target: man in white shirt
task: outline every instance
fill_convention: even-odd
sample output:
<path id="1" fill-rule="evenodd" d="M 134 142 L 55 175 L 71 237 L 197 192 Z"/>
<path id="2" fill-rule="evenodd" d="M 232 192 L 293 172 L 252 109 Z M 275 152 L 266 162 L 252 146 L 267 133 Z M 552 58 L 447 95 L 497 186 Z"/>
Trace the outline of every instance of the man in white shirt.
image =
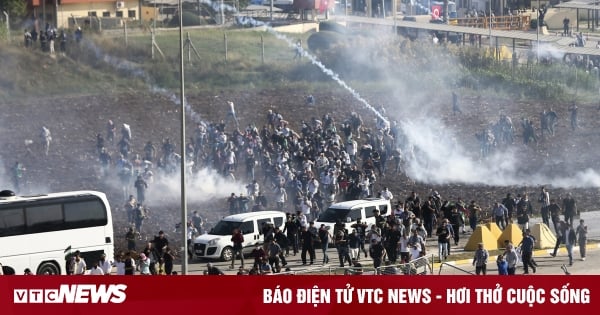
<path id="1" fill-rule="evenodd" d="M 304 197 L 304 199 L 301 206 L 301 211 L 307 221 L 311 221 L 312 220 L 311 213 L 312 203 L 308 197 Z"/>
<path id="2" fill-rule="evenodd" d="M 310 179 L 307 186 L 308 196 L 310 198 L 311 198 L 318 192 L 319 188 L 319 183 L 317 179 L 313 177 L 313 178 Z"/>
<path id="3" fill-rule="evenodd" d="M 94 265 L 88 274 L 89 275 L 104 275 L 104 274 L 103 270 L 99 267 L 98 263 L 95 263 Z"/>
<path id="4" fill-rule="evenodd" d="M 125 275 L 125 265 L 122 254 L 121 256 L 120 254 L 117 258 L 116 262 L 114 262 L 113 266 L 116 267 L 116 275 Z"/>
<path id="5" fill-rule="evenodd" d="M 305 214 L 300 211 L 298 211 L 297 214 L 297 218 L 300 224 L 301 228 L 308 228 L 308 220 Z"/>
<path id="6" fill-rule="evenodd" d="M 106 258 L 106 254 L 103 253 L 98 263 L 99 268 L 101 269 L 104 275 L 110 275 L 112 268 L 112 264 Z"/>
<path id="7" fill-rule="evenodd" d="M 392 200 L 394 196 L 393 195 L 389 190 L 388 187 L 384 187 L 384 188 L 381 192 L 381 198 L 387 200 Z"/>
<path id="8" fill-rule="evenodd" d="M 85 274 L 86 270 L 86 265 L 85 261 L 81 256 L 79 251 L 76 251 L 75 254 L 74 275 L 81 275 Z"/>
<path id="9" fill-rule="evenodd" d="M 236 129 L 239 129 L 239 123 L 238 119 L 236 115 L 234 104 L 232 101 L 228 101 L 229 109 L 229 110 L 226 117 L 227 119 L 232 118 L 234 121 L 236 125 Z"/>

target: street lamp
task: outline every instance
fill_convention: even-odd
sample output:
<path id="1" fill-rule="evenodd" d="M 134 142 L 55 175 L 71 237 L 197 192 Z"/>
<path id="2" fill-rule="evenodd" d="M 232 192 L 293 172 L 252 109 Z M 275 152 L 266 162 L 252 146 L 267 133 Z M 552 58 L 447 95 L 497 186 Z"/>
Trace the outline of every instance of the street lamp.
<path id="1" fill-rule="evenodd" d="M 181 274 L 186 275 L 188 271 L 187 260 L 188 251 L 187 236 L 187 213 L 186 190 L 186 171 L 186 154 L 185 150 L 186 148 L 185 141 L 186 137 L 185 130 L 185 101 L 184 78 L 184 59 L 183 55 L 184 47 L 183 33 L 182 2 L 183 0 L 178 0 L 179 17 L 179 21 L 180 67 L 180 82 L 181 122 L 181 159 L 180 163 L 181 183 L 180 182 L 181 190 L 181 218 L 182 234 L 183 252 L 181 256 L 182 258 L 182 267 Z"/>
<path id="2" fill-rule="evenodd" d="M 219 24 L 224 25 L 225 23 L 225 18 L 224 9 L 224 5 L 223 0 L 221 0 L 220 3 L 220 11 L 221 23 Z"/>
<path id="3" fill-rule="evenodd" d="M 9 15 L 6 11 L 2 11 L 3 15 L 4 14 L 6 21 L 7 36 L 7 40 L 10 44 L 10 30 Z"/>
<path id="4" fill-rule="evenodd" d="M 492 0 L 490 0 L 489 5 L 489 43 L 491 49 L 492 47 Z"/>
<path id="5" fill-rule="evenodd" d="M 536 22 L 536 59 L 539 63 L 539 41 L 540 23 L 539 19 L 540 7 L 540 0 L 538 0 L 537 3 L 538 4 L 537 6 L 536 17 L 537 15 Z"/>

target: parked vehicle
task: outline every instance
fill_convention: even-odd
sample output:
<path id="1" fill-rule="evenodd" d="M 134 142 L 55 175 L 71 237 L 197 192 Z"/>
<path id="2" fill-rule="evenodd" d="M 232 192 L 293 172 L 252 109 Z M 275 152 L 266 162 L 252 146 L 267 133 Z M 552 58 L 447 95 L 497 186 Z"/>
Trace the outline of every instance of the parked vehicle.
<path id="1" fill-rule="evenodd" d="M 314 226 L 320 227 L 323 224 L 333 230 L 335 223 L 338 221 L 345 224 L 345 230 L 351 230 L 351 226 L 357 222 L 357 219 L 360 219 L 362 223 L 366 223 L 369 227 L 373 224 L 375 224 L 375 217 L 374 210 L 379 210 L 381 215 L 385 215 L 392 210 L 389 200 L 370 198 L 369 199 L 348 201 L 332 204 L 331 206 L 321 213 Z"/>
<path id="2" fill-rule="evenodd" d="M 198 236 L 193 242 L 193 253 L 195 258 L 220 259 L 224 261 L 231 261 L 233 254 L 233 245 L 231 238 L 234 229 L 240 229 L 244 237 L 243 254 L 249 254 L 256 245 L 264 243 L 262 232 L 262 228 L 263 224 L 270 224 L 283 229 L 287 215 L 283 212 L 277 211 L 258 211 L 227 216 L 221 220 L 211 229 L 209 233 Z"/>

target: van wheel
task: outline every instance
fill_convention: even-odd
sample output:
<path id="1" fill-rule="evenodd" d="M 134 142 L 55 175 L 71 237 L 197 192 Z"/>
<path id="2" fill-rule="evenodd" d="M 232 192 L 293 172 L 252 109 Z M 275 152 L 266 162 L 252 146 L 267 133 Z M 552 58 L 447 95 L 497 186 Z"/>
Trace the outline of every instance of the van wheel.
<path id="1" fill-rule="evenodd" d="M 51 262 L 44 262 L 38 267 L 37 272 L 38 275 L 50 274 L 51 275 L 60 275 L 60 270 L 58 266 L 55 263 Z"/>
<path id="2" fill-rule="evenodd" d="M 233 258 L 233 248 L 228 246 L 223 249 L 221 253 L 221 260 L 224 261 L 231 261 Z"/>

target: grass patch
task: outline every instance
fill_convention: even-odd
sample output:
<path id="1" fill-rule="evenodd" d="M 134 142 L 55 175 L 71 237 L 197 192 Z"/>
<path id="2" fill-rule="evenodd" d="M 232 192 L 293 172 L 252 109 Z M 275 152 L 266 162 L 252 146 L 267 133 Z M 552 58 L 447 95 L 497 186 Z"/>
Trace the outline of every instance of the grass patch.
<path id="1" fill-rule="evenodd" d="M 459 87 L 469 90 L 514 99 L 531 98 L 545 100 L 595 100 L 599 84 L 593 73 L 560 64 L 547 65 L 535 64 L 520 66 L 513 70 L 509 62 L 494 60 L 485 50 L 453 46 L 432 48 L 428 42 L 412 42 L 401 37 L 369 36 L 363 32 L 336 35 L 344 38 L 328 49 L 316 51 L 316 57 L 359 92 L 376 94 L 399 90 L 400 94 L 427 88 L 441 93 Z M 4 62 L 0 66 L 3 73 L 16 73 L 14 77 L 0 78 L 0 98 L 15 95 L 45 95 L 60 92 L 83 93 L 109 89 L 136 88 L 150 84 L 170 89 L 179 88 L 179 31 L 159 31 L 155 34 L 155 41 L 165 57 L 156 48 L 152 60 L 152 37 L 149 31 L 132 32 L 127 38 L 127 46 L 123 33 L 101 35 L 91 34 L 85 38 L 91 41 L 84 45 L 70 45 L 68 58 L 52 58 L 35 50 L 25 54 L 21 48 L 0 47 Z M 189 46 L 184 48 L 186 88 L 207 91 L 274 88 L 278 86 L 314 89 L 314 83 L 335 85 L 330 78 L 307 60 L 294 61 L 294 49 L 285 41 L 268 32 L 259 30 L 203 28 L 185 30 L 184 39 L 188 35 L 199 56 Z M 292 43 L 301 38 L 306 49 L 309 33 L 301 36 L 287 36 Z"/>

